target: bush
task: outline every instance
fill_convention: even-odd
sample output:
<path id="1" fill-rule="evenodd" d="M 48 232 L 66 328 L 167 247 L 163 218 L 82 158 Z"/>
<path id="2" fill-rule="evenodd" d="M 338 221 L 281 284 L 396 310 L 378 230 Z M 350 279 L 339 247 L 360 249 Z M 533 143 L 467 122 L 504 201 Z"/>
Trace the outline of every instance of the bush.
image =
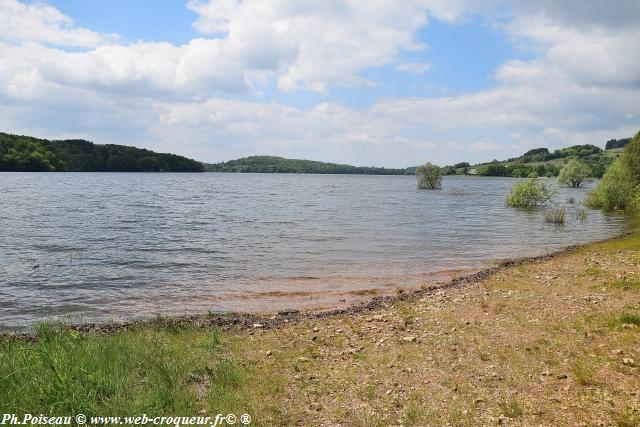
<path id="1" fill-rule="evenodd" d="M 588 194 L 584 202 L 586 206 L 593 208 L 599 208 L 609 210 L 622 210 L 628 208 L 632 204 L 635 187 L 631 174 L 621 159 L 617 159 L 608 169 L 599 185 Z"/>
<path id="2" fill-rule="evenodd" d="M 585 205 L 592 208 L 600 208 L 610 210 L 618 209 L 621 210 L 640 207 L 640 132 L 639 131 L 625 148 L 622 156 L 615 160 L 613 164 L 609 167 L 597 187 L 589 193 L 585 201 Z"/>
<path id="3" fill-rule="evenodd" d="M 416 175 L 418 183 L 418 188 L 423 189 L 437 189 L 441 188 L 442 183 L 442 179 L 441 168 L 437 166 L 430 163 L 425 164 L 417 167 L 416 170 Z"/>
<path id="4" fill-rule="evenodd" d="M 626 146 L 621 157 L 622 161 L 632 177 L 633 181 L 636 185 L 640 184 L 640 131 L 634 137 L 630 143 Z"/>
<path id="5" fill-rule="evenodd" d="M 537 178 L 531 178 L 527 180 L 517 183 L 513 188 L 511 192 L 506 199 L 506 204 L 511 207 L 522 208 L 533 208 L 544 205 L 553 199 L 556 194 L 549 186 L 542 182 L 538 182 Z"/>
<path id="6" fill-rule="evenodd" d="M 544 215 L 545 222 L 549 223 L 558 224 L 565 224 L 565 209 L 561 207 L 554 207 L 549 209 L 545 210 Z"/>
<path id="7" fill-rule="evenodd" d="M 558 176 L 558 183 L 576 188 L 580 186 L 585 179 L 591 175 L 591 169 L 585 164 L 577 158 L 571 158 L 561 170 Z"/>

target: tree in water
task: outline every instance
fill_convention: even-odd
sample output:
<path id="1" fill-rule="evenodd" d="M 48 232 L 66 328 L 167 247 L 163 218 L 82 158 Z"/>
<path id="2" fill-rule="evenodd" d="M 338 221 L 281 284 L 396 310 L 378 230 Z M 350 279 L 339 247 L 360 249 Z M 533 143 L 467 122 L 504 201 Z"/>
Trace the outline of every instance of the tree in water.
<path id="1" fill-rule="evenodd" d="M 442 184 L 442 179 L 441 168 L 437 166 L 430 163 L 425 164 L 417 167 L 416 170 L 416 175 L 418 184 L 418 188 L 423 189 L 437 189 L 441 188 Z"/>
<path id="2" fill-rule="evenodd" d="M 561 170 L 558 177 L 558 180 L 561 184 L 576 188 L 580 186 L 584 180 L 590 176 L 592 172 L 588 166 L 577 158 L 571 158 Z"/>

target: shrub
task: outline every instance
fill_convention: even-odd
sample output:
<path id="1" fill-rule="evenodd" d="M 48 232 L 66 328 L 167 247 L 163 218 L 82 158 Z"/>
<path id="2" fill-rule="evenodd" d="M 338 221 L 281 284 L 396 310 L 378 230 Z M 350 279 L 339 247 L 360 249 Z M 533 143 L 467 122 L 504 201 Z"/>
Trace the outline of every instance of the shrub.
<path id="1" fill-rule="evenodd" d="M 527 180 L 517 183 L 513 188 L 511 192 L 506 199 L 506 204 L 511 207 L 524 208 L 533 208 L 544 205 L 553 199 L 556 194 L 549 186 L 542 182 L 540 182 L 535 178 L 531 178 Z"/>
<path id="2" fill-rule="evenodd" d="M 617 159 L 608 169 L 603 178 L 595 189 L 588 194 L 584 202 L 586 206 L 593 208 L 600 208 L 609 210 L 620 209 L 625 209 L 632 204 L 635 187 L 632 176 L 630 172 L 621 159 Z"/>
<path id="3" fill-rule="evenodd" d="M 565 209 L 561 207 L 554 207 L 549 209 L 545 210 L 544 215 L 545 222 L 549 223 L 558 224 L 565 224 Z"/>
<path id="4" fill-rule="evenodd" d="M 561 184 L 577 188 L 581 185 L 584 180 L 591 175 L 591 169 L 583 162 L 576 158 L 571 158 L 561 170 L 558 176 L 558 180 Z"/>
<path id="5" fill-rule="evenodd" d="M 640 133 L 639 131 L 625 148 L 622 156 L 615 160 L 613 164 L 609 167 L 597 187 L 589 193 L 585 201 L 585 205 L 594 208 L 601 208 L 610 210 L 617 209 L 621 210 L 640 207 Z"/>
<path id="6" fill-rule="evenodd" d="M 442 179 L 441 168 L 437 166 L 430 163 L 425 164 L 417 167 L 416 170 L 416 175 L 418 183 L 418 188 L 423 189 L 437 189 L 441 188 L 442 183 Z"/>
<path id="7" fill-rule="evenodd" d="M 626 146 L 621 157 L 621 159 L 627 169 L 631 175 L 633 180 L 636 185 L 640 184 L 640 131 L 634 137 L 630 143 Z"/>

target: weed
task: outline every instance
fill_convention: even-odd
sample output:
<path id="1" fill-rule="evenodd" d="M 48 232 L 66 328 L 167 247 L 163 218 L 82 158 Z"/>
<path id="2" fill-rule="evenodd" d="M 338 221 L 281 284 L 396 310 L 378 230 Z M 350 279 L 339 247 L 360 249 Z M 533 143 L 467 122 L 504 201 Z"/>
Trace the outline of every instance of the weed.
<path id="1" fill-rule="evenodd" d="M 625 277 L 625 278 L 615 280 L 607 283 L 606 286 L 611 287 L 618 288 L 624 290 L 640 290 L 640 281 L 630 279 Z"/>
<path id="2" fill-rule="evenodd" d="M 640 425 L 640 415 L 635 414 L 632 409 L 628 409 L 614 414 L 613 418 L 615 423 L 619 427 L 636 427 Z"/>
<path id="3" fill-rule="evenodd" d="M 581 361 L 577 361 L 572 368 L 572 373 L 574 374 L 576 381 L 579 385 L 586 386 L 590 386 L 595 384 L 594 374 L 591 368 L 586 365 Z"/>
<path id="4" fill-rule="evenodd" d="M 576 219 L 580 222 L 584 222 L 587 220 L 588 216 L 588 215 L 587 211 L 583 209 L 579 209 L 576 213 Z"/>
<path id="5" fill-rule="evenodd" d="M 640 326 L 640 315 L 631 313 L 623 313 L 620 317 L 620 323 L 625 324 L 632 324 L 638 326 Z"/>
<path id="6" fill-rule="evenodd" d="M 553 207 L 544 211 L 544 216 L 545 222 L 555 224 L 565 224 L 565 209 L 562 207 Z"/>
<path id="7" fill-rule="evenodd" d="M 509 418 L 516 419 L 522 417 L 524 412 L 522 407 L 515 397 L 508 401 L 502 402 L 499 406 L 501 411 L 503 415 Z"/>

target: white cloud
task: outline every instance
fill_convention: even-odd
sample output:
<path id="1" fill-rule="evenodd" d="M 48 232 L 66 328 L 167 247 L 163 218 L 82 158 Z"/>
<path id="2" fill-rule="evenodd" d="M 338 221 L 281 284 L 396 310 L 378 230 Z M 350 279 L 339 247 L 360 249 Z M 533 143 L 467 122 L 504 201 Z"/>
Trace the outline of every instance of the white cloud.
<path id="1" fill-rule="evenodd" d="M 189 6 L 200 15 L 194 27 L 206 33 L 222 33 L 229 48 L 242 58 L 244 63 L 271 69 L 277 76 L 279 89 L 288 91 L 304 88 L 326 93 L 330 85 L 352 86 L 369 84 L 359 73 L 364 69 L 395 62 L 401 50 L 413 50 L 423 48 L 414 38 L 415 31 L 426 22 L 426 9 L 417 2 L 407 2 L 400 4 L 391 0 L 349 0 L 345 1 L 299 2 L 280 0 L 265 2 L 254 0 L 242 1 L 227 0 L 206 2 L 190 1 Z"/>
<path id="2" fill-rule="evenodd" d="M 21 3 L 16 0 L 0 0 L 0 40 L 17 41 L 27 41 L 40 42 L 48 44 L 66 46 L 93 47 L 118 38 L 115 34 L 100 34 L 86 29 L 74 27 L 72 19 L 54 8 L 45 4 L 37 3 L 27 4 Z"/>
<path id="3" fill-rule="evenodd" d="M 397 65 L 395 68 L 398 71 L 405 72 L 409 72 L 415 74 L 422 74 L 431 69 L 433 64 L 426 62 L 405 62 Z"/>

